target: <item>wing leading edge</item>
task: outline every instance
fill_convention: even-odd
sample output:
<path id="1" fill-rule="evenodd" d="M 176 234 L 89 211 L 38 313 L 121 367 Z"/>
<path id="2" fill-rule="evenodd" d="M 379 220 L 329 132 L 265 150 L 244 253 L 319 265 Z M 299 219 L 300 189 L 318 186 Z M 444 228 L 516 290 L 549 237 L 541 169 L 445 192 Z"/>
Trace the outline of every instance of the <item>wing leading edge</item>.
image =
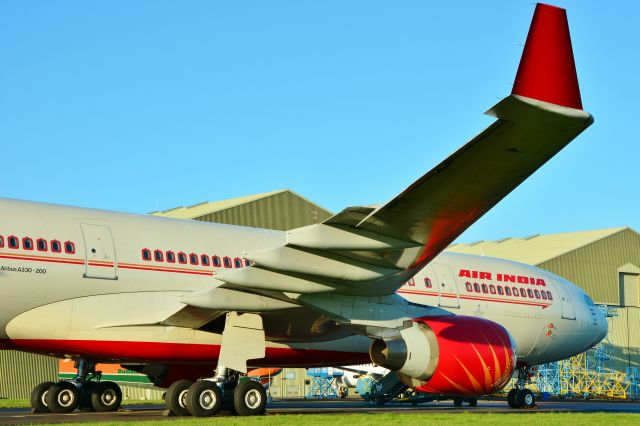
<path id="1" fill-rule="evenodd" d="M 254 267 L 222 273 L 218 277 L 229 286 L 261 291 L 276 291 L 294 294 L 330 293 L 357 296 L 382 296 L 391 294 L 418 270 L 430 261 L 465 230 L 576 137 L 593 122 L 592 115 L 583 112 L 565 10 L 553 6 L 537 4 L 512 93 L 487 112 L 498 120 L 382 207 L 351 207 L 322 223 L 288 231 L 287 245 L 259 252 L 245 254 L 253 263 Z"/>

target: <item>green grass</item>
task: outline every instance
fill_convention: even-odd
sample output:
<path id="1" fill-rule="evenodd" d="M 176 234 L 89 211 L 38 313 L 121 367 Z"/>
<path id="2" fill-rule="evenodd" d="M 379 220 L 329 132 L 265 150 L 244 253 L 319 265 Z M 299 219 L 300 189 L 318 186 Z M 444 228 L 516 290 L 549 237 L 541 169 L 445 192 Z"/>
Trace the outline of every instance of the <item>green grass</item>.
<path id="1" fill-rule="evenodd" d="M 306 426 L 311 425 L 325 425 L 332 423 L 336 425 L 363 426 L 370 426 L 379 424 L 388 425 L 450 425 L 454 424 L 473 425 L 560 425 L 564 426 L 614 424 L 619 425 L 637 425 L 640 421 L 640 415 L 634 414 L 602 413 L 536 413 L 526 412 L 518 414 L 472 413 L 463 412 L 455 414 L 427 413 L 415 413 L 410 414 L 400 413 L 352 414 L 299 414 L 291 415 L 283 414 L 254 417 L 224 417 L 191 419 L 172 419 L 172 424 L 177 424 L 181 426 L 202 425 L 245 426 L 257 425 L 261 426 L 276 425 Z M 158 425 L 157 421 L 111 422 L 98 423 L 102 426 L 145 426 Z M 69 425 L 78 425 L 78 423 L 69 423 Z"/>

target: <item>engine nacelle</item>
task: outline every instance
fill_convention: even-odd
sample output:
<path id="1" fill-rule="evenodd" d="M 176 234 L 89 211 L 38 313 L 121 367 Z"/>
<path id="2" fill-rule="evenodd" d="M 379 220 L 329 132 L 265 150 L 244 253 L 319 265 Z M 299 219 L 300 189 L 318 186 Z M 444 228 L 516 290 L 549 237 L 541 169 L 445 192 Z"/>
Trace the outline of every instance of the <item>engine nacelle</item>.
<path id="1" fill-rule="evenodd" d="M 499 324 L 480 318 L 452 315 L 454 316 L 427 317 L 415 320 L 413 327 L 402 330 L 398 338 L 385 340 L 379 339 L 374 341 L 370 349 L 370 355 L 373 362 L 396 372 L 403 382 L 418 391 L 436 394 L 474 396 L 490 394 L 502 388 L 508 382 L 515 366 L 515 344 L 508 332 Z"/>

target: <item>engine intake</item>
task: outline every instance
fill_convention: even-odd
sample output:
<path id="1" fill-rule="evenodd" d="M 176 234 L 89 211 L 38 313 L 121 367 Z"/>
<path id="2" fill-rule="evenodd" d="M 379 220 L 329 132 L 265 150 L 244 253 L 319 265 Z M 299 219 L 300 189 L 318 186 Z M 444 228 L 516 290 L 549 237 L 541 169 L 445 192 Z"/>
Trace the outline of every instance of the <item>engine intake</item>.
<path id="1" fill-rule="evenodd" d="M 373 342 L 370 348 L 370 355 L 373 362 L 398 373 L 400 378 L 404 383 L 418 391 L 435 394 L 473 396 L 478 396 L 492 393 L 504 387 L 511 376 L 515 363 L 515 344 L 508 332 L 499 324 L 480 318 L 452 315 L 454 316 L 429 317 L 416 319 L 412 327 L 402 330 L 398 338 L 384 340 L 378 339 Z"/>

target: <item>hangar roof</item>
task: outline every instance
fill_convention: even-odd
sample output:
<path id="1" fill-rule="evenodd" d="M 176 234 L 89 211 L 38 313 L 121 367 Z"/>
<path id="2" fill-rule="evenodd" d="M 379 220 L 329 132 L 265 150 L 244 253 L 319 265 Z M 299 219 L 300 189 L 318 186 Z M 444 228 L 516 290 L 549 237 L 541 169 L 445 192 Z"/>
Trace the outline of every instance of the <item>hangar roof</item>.
<path id="1" fill-rule="evenodd" d="M 453 244 L 446 249 L 448 251 L 489 256 L 512 260 L 533 265 L 538 265 L 544 262 L 628 229 L 630 227 L 621 227 L 596 230 L 550 234 L 537 234 L 526 237 L 506 238 L 495 240 Z"/>
<path id="2" fill-rule="evenodd" d="M 315 204 L 298 194 L 288 189 L 283 189 L 269 192 L 250 195 L 224 200 L 198 203 L 190 206 L 181 206 L 162 211 L 156 211 L 148 214 L 160 216 L 183 219 L 192 219 L 231 208 L 276 195 L 280 194 L 289 193 L 310 203 Z"/>

